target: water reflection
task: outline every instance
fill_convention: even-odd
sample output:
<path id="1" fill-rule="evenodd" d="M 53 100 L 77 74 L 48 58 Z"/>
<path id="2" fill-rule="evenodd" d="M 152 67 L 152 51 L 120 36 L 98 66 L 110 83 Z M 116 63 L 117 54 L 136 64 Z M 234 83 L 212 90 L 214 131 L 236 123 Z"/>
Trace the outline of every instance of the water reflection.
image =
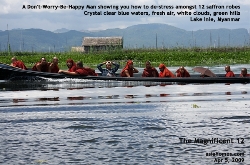
<path id="1" fill-rule="evenodd" d="M 28 101 L 28 99 L 13 99 L 13 103 L 24 102 Z"/>
<path id="2" fill-rule="evenodd" d="M 139 82 L 135 82 L 133 86 L 123 86 L 126 85 L 131 85 L 132 82 L 116 82 L 116 85 L 122 85 L 115 87 L 110 87 L 99 86 L 101 82 L 96 81 L 94 85 L 88 83 L 93 83 L 93 81 L 80 80 L 75 82 L 65 83 L 64 81 L 58 82 L 48 82 L 39 85 L 42 88 L 34 89 L 22 89 L 12 93 L 13 88 L 0 92 L 0 99 L 1 107 L 14 106 L 21 105 L 19 106 L 45 105 L 81 105 L 90 104 L 88 105 L 97 104 L 111 104 L 130 103 L 134 104 L 143 103 L 171 102 L 206 101 L 244 100 L 250 99 L 250 95 L 246 95 L 250 92 L 250 84 L 231 84 L 229 87 L 222 84 L 211 84 L 197 85 L 189 84 L 181 86 L 178 84 L 174 84 L 161 86 L 161 83 L 157 85 L 153 83 L 149 87 L 148 84 L 142 83 L 144 85 L 134 86 L 140 84 Z M 4 82 L 1 82 L 2 87 L 7 87 L 8 83 Z"/>
<path id="3" fill-rule="evenodd" d="M 108 96 L 98 96 L 98 99 L 117 99 L 121 96 L 117 95 L 112 95 Z"/>
<path id="4" fill-rule="evenodd" d="M 209 93 L 205 92 L 203 93 L 194 93 L 193 96 L 205 96 L 212 95 L 212 93 Z"/>
<path id="5" fill-rule="evenodd" d="M 125 98 L 131 98 L 129 99 L 134 98 L 138 95 L 125 95 Z"/>
<path id="6" fill-rule="evenodd" d="M 83 96 L 80 96 L 76 97 L 67 97 L 68 100 L 83 100 L 85 98 Z"/>
<path id="7" fill-rule="evenodd" d="M 188 96 L 188 94 L 186 93 L 180 93 L 179 96 Z"/>
<path id="8" fill-rule="evenodd" d="M 85 89 L 81 87 L 82 88 L 67 88 L 67 90 L 74 90 Z"/>
<path id="9" fill-rule="evenodd" d="M 38 101 L 60 101 L 59 98 L 60 97 L 55 97 L 51 98 L 38 98 Z"/>
<path id="10" fill-rule="evenodd" d="M 159 97 L 166 97 L 170 95 L 171 94 L 167 94 L 163 93 L 159 95 L 161 96 Z"/>

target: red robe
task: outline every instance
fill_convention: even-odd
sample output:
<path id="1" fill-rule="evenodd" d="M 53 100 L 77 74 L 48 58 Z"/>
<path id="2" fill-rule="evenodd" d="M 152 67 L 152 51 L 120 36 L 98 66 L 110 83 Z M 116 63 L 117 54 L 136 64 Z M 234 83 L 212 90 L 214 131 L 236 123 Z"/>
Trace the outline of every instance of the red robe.
<path id="1" fill-rule="evenodd" d="M 159 68 L 163 68 L 164 69 L 162 73 L 160 70 L 159 77 L 175 77 L 175 75 L 169 70 L 168 70 L 164 64 L 160 64 L 159 67 Z"/>
<path id="2" fill-rule="evenodd" d="M 86 70 L 83 68 L 80 68 L 76 69 L 75 73 L 80 74 L 78 75 L 88 76 L 88 74 L 87 70 Z"/>
<path id="3" fill-rule="evenodd" d="M 74 64 L 72 67 L 67 70 L 70 72 L 75 72 L 76 70 L 76 66 Z"/>
<path id="4" fill-rule="evenodd" d="M 58 65 L 56 65 L 51 69 L 51 73 L 58 73 L 59 69 Z"/>
<path id="5" fill-rule="evenodd" d="M 129 64 L 130 65 L 134 63 L 130 60 L 128 61 L 127 61 L 126 65 L 121 72 L 120 76 L 121 74 L 121 77 L 127 77 L 126 73 L 125 75 L 125 70 L 128 70 L 128 72 L 130 76 L 130 77 L 134 77 L 133 76 L 134 71 L 133 68 L 129 68 Z"/>
<path id="6" fill-rule="evenodd" d="M 93 76 L 97 76 L 97 75 L 93 69 L 89 68 L 80 68 L 76 69 L 75 73 L 80 74 L 78 75 L 89 76 L 87 75 Z"/>
<path id="7" fill-rule="evenodd" d="M 49 63 L 46 64 L 48 65 L 41 65 L 41 72 L 48 72 L 49 70 Z M 40 62 L 38 62 L 32 67 L 32 71 L 38 71 L 37 68 L 37 64 L 40 64 Z"/>
<path id="8" fill-rule="evenodd" d="M 190 77 L 190 76 L 189 72 L 185 69 L 184 68 L 184 73 L 181 73 L 179 68 L 176 72 L 177 73 L 177 77 Z"/>
<path id="9" fill-rule="evenodd" d="M 146 68 L 145 68 L 142 74 L 142 77 L 154 77 L 157 76 L 155 77 L 159 77 L 159 74 L 157 70 L 153 67 L 152 67 L 148 69 Z M 155 76 L 153 75 L 155 74 Z"/>
<path id="10" fill-rule="evenodd" d="M 68 63 L 72 63 L 72 67 L 67 69 L 69 70 L 67 71 L 71 72 L 75 72 L 76 70 L 76 66 L 75 62 L 71 59 L 69 59 L 65 62 Z"/>
<path id="11" fill-rule="evenodd" d="M 88 75 L 93 76 L 98 76 L 96 72 L 95 74 L 95 70 L 90 68 L 85 67 L 83 68 L 87 71 Z"/>
<path id="12" fill-rule="evenodd" d="M 12 64 L 14 67 L 22 68 L 21 69 L 27 70 L 27 68 L 23 62 L 21 61 L 17 61 Z"/>
<path id="13" fill-rule="evenodd" d="M 234 73 L 231 71 L 230 71 L 226 73 L 225 77 L 235 77 Z"/>
<path id="14" fill-rule="evenodd" d="M 250 74 L 245 74 L 247 75 L 243 76 L 241 73 L 239 77 L 246 77 L 250 77 Z"/>

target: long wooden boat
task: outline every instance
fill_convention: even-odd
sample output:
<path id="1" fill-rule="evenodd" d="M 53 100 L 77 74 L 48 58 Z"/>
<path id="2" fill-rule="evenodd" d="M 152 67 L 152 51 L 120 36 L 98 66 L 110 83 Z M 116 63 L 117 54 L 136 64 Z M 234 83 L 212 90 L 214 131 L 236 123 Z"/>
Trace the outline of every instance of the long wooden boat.
<path id="1" fill-rule="evenodd" d="M 131 78 L 123 77 L 119 77 L 119 75 L 116 77 L 94 76 L 73 76 L 64 74 L 52 73 L 44 72 L 40 72 L 29 70 L 24 70 L 0 63 L 0 80 L 20 80 L 25 77 L 46 78 L 54 78 L 58 79 L 69 78 L 76 78 L 94 80 L 104 80 L 125 81 L 139 81 L 160 82 L 170 82 L 191 83 L 250 83 L 250 78 L 245 77 L 243 78 L 237 77 L 227 78 L 220 74 L 217 74 L 217 77 L 205 77 L 203 78 L 198 75 L 191 75 L 191 77 L 183 78 L 175 77 L 177 78 L 169 78 L 147 77 L 141 77 L 141 75 L 136 73 L 135 77 L 129 77 Z"/>

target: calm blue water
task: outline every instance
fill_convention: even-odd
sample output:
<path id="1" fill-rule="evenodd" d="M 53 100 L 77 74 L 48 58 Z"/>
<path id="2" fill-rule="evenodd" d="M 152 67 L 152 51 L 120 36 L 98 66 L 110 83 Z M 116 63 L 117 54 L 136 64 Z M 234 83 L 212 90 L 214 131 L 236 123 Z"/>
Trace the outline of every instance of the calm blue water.
<path id="1" fill-rule="evenodd" d="M 156 83 L 148 84 L 137 82 L 109 82 L 65 79 L 60 81 L 50 79 L 45 82 L 34 83 L 30 82 L 0 82 L 0 164 L 104 164 L 184 164 L 250 164 L 250 137 L 249 133 L 250 127 L 250 84 L 189 84 L 185 85 L 169 84 L 162 86 Z M 207 144 L 194 142 L 195 138 L 222 141 Z M 235 156 L 229 155 L 224 156 L 220 153 L 233 154 L 240 154 Z M 185 142 L 179 140 L 185 138 Z"/>

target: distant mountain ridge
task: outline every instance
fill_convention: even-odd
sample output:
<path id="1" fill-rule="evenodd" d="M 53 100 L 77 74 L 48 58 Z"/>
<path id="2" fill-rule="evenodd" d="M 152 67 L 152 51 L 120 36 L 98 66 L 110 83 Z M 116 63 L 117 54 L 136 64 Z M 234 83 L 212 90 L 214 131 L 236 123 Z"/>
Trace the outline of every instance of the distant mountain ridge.
<path id="1" fill-rule="evenodd" d="M 249 46 L 250 37 L 247 29 L 239 28 L 241 29 L 211 29 L 192 31 L 188 31 L 165 24 L 138 24 L 140 25 L 135 25 L 122 29 L 117 28 L 97 31 L 82 31 L 70 30 L 63 28 L 53 32 L 40 29 L 15 29 L 7 31 L 0 31 L 0 51 L 7 51 L 8 37 L 9 34 L 9 41 L 12 51 L 42 51 L 46 52 L 57 51 L 69 51 L 72 46 L 81 46 L 83 37 L 103 37 L 122 36 L 124 39 L 124 48 L 161 48 L 184 47 L 216 47 L 235 46 L 239 47 L 245 46 Z"/>
<path id="2" fill-rule="evenodd" d="M 60 28 L 62 29 L 58 29 L 52 32 L 56 33 L 64 33 L 69 31 L 71 30 L 64 28 Z"/>

